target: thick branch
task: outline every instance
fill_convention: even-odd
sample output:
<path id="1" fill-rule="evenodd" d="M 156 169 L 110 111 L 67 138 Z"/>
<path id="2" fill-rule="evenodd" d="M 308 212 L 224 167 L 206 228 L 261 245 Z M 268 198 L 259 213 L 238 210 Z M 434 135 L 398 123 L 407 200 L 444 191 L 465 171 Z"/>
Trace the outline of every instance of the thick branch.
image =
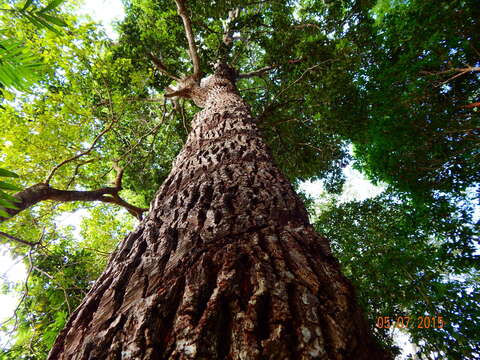
<path id="1" fill-rule="evenodd" d="M 228 18 L 223 22 L 224 30 L 223 39 L 223 43 L 230 49 L 235 39 L 233 35 L 234 31 L 230 28 L 230 23 L 232 23 L 238 17 L 240 13 L 240 9 L 236 7 L 236 9 L 229 11 Z"/>
<path id="2" fill-rule="evenodd" d="M 114 204 L 125 208 L 129 213 L 135 217 L 140 220 L 142 217 L 143 212 L 148 211 L 148 209 L 144 208 L 140 208 L 133 205 L 129 203 L 124 200 L 117 194 L 113 194 L 112 196 L 103 196 L 98 200 L 102 202 Z"/>
<path id="3" fill-rule="evenodd" d="M 122 182 L 124 171 L 124 169 L 119 166 L 117 161 L 114 161 L 113 163 L 113 167 L 117 173 L 114 183 L 115 187 L 117 190 L 117 192 L 121 190 L 122 190 Z"/>
<path id="4" fill-rule="evenodd" d="M 194 38 L 191 21 L 189 17 L 187 16 L 185 7 L 184 0 L 174 0 L 177 6 L 177 10 L 178 14 L 182 19 L 189 47 L 189 54 L 192 61 L 193 69 L 193 78 L 198 82 L 201 77 L 200 59 L 197 50 Z"/>
<path id="5" fill-rule="evenodd" d="M 464 108 L 469 108 L 480 107 L 480 102 L 475 102 L 471 103 L 467 105 L 461 106 Z"/>
<path id="6" fill-rule="evenodd" d="M 18 209 L 4 209 L 11 217 L 16 215 L 22 211 L 27 209 L 42 201 L 51 200 L 61 202 L 86 201 L 97 201 L 116 204 L 125 208 L 133 215 L 138 218 L 141 218 L 142 213 L 149 209 L 140 208 L 130 204 L 121 198 L 118 193 L 122 188 L 114 187 L 107 187 L 90 191 L 81 191 L 61 190 L 50 187 L 47 183 L 38 183 L 14 195 L 19 201 L 15 204 Z M 0 217 L 0 222 L 7 220 L 8 218 Z"/>

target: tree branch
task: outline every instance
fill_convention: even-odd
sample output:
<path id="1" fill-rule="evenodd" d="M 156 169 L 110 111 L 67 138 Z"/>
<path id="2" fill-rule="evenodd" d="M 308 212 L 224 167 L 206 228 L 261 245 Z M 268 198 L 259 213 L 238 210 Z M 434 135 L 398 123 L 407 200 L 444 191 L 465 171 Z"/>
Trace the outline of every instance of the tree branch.
<path id="1" fill-rule="evenodd" d="M 174 0 L 177 6 L 177 10 L 178 14 L 182 19 L 189 47 L 189 54 L 192 61 L 193 69 L 193 78 L 198 82 L 201 77 L 200 59 L 198 54 L 197 49 L 194 38 L 191 21 L 189 17 L 187 16 L 185 7 L 184 0 Z"/>
<path id="2" fill-rule="evenodd" d="M 75 179 L 79 172 L 80 167 L 87 164 L 91 163 L 95 161 L 95 159 L 90 159 L 83 162 L 78 163 L 75 168 L 74 173 L 70 179 L 66 186 L 66 189 L 68 189 L 73 183 Z"/>
<path id="3" fill-rule="evenodd" d="M 275 100 L 281 96 L 284 92 L 297 83 L 304 77 L 306 73 L 320 66 L 322 64 L 317 64 L 308 68 L 301 74 L 299 78 L 289 84 L 284 88 L 280 90 L 277 94 L 274 95 L 273 100 Z M 323 62 L 321 63 L 324 63 L 331 60 L 327 60 Z"/>
<path id="4" fill-rule="evenodd" d="M 117 171 L 117 175 L 115 181 L 115 187 L 106 187 L 95 190 L 87 191 L 79 191 L 63 190 L 52 188 L 48 183 L 38 183 L 13 195 L 19 200 L 15 204 L 17 209 L 4 209 L 11 216 L 8 218 L 0 217 L 0 223 L 10 218 L 42 201 L 51 200 L 59 202 L 90 201 L 97 201 L 115 204 L 125 208 L 131 214 L 141 220 L 143 212 L 149 209 L 137 207 L 129 203 L 120 197 L 119 193 L 122 189 L 122 184 L 123 170 L 115 163 L 114 167 Z"/>
<path id="5" fill-rule="evenodd" d="M 93 150 L 97 143 L 101 138 L 104 134 L 111 130 L 116 121 L 116 118 L 113 118 L 109 125 L 97 135 L 89 148 L 72 157 L 69 158 L 56 165 L 51 171 L 47 177 L 45 181 L 45 184 L 49 184 L 56 171 L 62 166 L 88 154 Z"/>
<path id="6" fill-rule="evenodd" d="M 228 17 L 223 23 L 224 32 L 223 37 L 223 43 L 230 49 L 233 43 L 234 39 L 234 32 L 230 27 L 230 23 L 234 21 L 238 17 L 240 13 L 240 10 L 241 9 L 237 8 L 228 12 Z"/>
<path id="7" fill-rule="evenodd" d="M 111 196 L 103 196 L 98 199 L 98 201 L 114 204 L 123 207 L 132 215 L 138 219 L 141 220 L 143 212 L 145 212 L 149 210 L 146 208 L 140 208 L 133 205 L 129 203 L 124 200 L 116 193 Z"/>
<path id="8" fill-rule="evenodd" d="M 128 155 L 132 153 L 143 141 L 146 137 L 152 134 L 156 135 L 159 129 L 163 124 L 167 116 L 166 102 L 166 99 L 163 99 L 163 110 L 162 117 L 157 125 L 141 136 L 139 137 L 137 142 L 127 150 L 119 157 L 114 160 L 114 162 L 118 162 L 121 160 L 129 159 Z M 172 113 L 171 113 L 168 116 L 169 118 Z"/>
<path id="9" fill-rule="evenodd" d="M 168 77 L 173 80 L 179 81 L 180 79 L 167 70 L 166 66 L 162 63 L 160 59 L 153 54 L 153 52 L 150 52 L 148 55 L 154 64 L 157 69 L 164 75 Z"/>
<path id="10" fill-rule="evenodd" d="M 66 289 L 58 282 L 56 285 L 63 291 L 65 302 L 67 305 L 68 313 L 71 314 L 72 310 L 70 303 L 68 299 L 68 295 Z M 34 265 L 33 266 L 33 270 L 34 270 L 42 274 L 48 278 L 53 281 L 55 280 L 54 277 L 45 271 L 41 269 Z"/>
<path id="11" fill-rule="evenodd" d="M 113 163 L 113 167 L 117 173 L 114 183 L 115 187 L 117 190 L 117 192 L 121 190 L 122 190 L 122 182 L 124 171 L 124 169 L 119 166 L 117 161 L 114 161 Z"/>
<path id="12" fill-rule="evenodd" d="M 284 64 L 273 64 L 275 65 L 266 66 L 262 68 L 246 73 L 239 74 L 238 77 L 240 79 L 253 77 L 257 76 L 261 76 L 265 74 L 267 72 L 277 68 L 283 65 Z M 304 60 L 302 59 L 296 59 L 294 60 L 290 60 L 286 63 L 289 64 L 295 64 L 300 62 Z"/>
<path id="13" fill-rule="evenodd" d="M 241 79 L 264 75 L 265 73 L 278 67 L 280 65 L 274 65 L 270 66 L 266 66 L 262 68 L 246 73 L 242 73 L 238 75 L 238 78 Z"/>
<path id="14" fill-rule="evenodd" d="M 444 81 L 435 86 L 441 86 L 457 78 L 470 72 L 480 72 L 480 67 L 477 67 L 468 65 L 464 68 L 453 68 L 446 70 L 437 72 L 425 71 L 420 72 L 425 75 L 441 75 L 455 72 L 456 74 Z"/>
<path id="15" fill-rule="evenodd" d="M 40 242 L 40 240 L 36 242 L 32 243 L 34 242 L 27 241 L 11 235 L 4 232 L 0 231 L 0 236 L 2 236 L 10 240 L 12 240 L 28 246 L 33 247 L 39 244 Z"/>

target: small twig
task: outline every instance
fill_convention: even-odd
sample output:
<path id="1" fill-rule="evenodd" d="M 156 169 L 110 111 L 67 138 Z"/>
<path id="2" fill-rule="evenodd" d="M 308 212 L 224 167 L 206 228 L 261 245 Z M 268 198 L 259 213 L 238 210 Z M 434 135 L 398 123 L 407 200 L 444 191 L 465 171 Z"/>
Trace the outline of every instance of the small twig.
<path id="1" fill-rule="evenodd" d="M 453 76 L 444 81 L 437 84 L 436 87 L 438 87 L 444 85 L 453 80 L 470 72 L 480 72 L 480 67 L 473 67 L 469 65 L 468 65 L 464 68 L 453 68 L 442 71 L 437 72 L 427 71 L 422 71 L 421 73 L 425 75 L 439 75 L 448 74 L 453 72 L 457 73 Z"/>
<path id="2" fill-rule="evenodd" d="M 274 95 L 272 101 L 279 97 L 282 94 L 291 87 L 295 84 L 299 82 L 305 75 L 308 72 L 320 66 L 322 64 L 317 64 L 308 68 L 301 74 L 299 78 L 298 78 L 294 81 L 281 90 L 278 94 Z"/>
<path id="3" fill-rule="evenodd" d="M 243 89 L 239 89 L 240 92 L 247 91 L 251 91 L 255 90 L 264 89 L 264 87 L 258 86 L 256 87 L 252 87 Z"/>
<path id="4" fill-rule="evenodd" d="M 164 99 L 162 98 L 140 98 L 136 97 L 138 98 L 128 98 L 125 100 L 130 101 L 148 102 L 155 103 L 159 103 L 164 101 Z"/>
<path id="5" fill-rule="evenodd" d="M 278 65 L 272 65 L 270 66 L 266 66 L 257 70 L 246 73 L 242 73 L 238 75 L 238 78 L 241 79 L 248 78 L 256 76 L 261 76 L 265 74 L 265 73 L 278 67 Z"/>
<path id="6" fill-rule="evenodd" d="M 306 24 L 302 24 L 294 25 L 293 28 L 298 29 L 302 29 L 308 27 L 312 27 L 318 29 L 316 30 L 321 30 L 321 27 L 319 25 L 310 23 L 304 23 Z"/>
<path id="7" fill-rule="evenodd" d="M 466 67 L 468 68 L 460 69 L 453 69 L 460 72 L 450 78 L 437 85 L 438 86 L 436 87 L 441 86 L 467 73 L 471 72 L 475 72 L 480 71 L 480 67 Z"/>
<path id="8" fill-rule="evenodd" d="M 168 77 L 173 80 L 179 81 L 180 79 L 167 70 L 166 66 L 162 63 L 160 59 L 153 54 L 153 52 L 149 52 L 148 55 L 154 64 L 157 69 L 164 75 Z"/>
<path id="9" fill-rule="evenodd" d="M 41 239 L 38 241 L 33 243 L 19 238 L 8 234 L 4 232 L 0 231 L 0 236 L 2 236 L 9 239 L 31 247 L 35 247 L 36 245 L 40 244 L 41 240 Z"/>
<path id="10" fill-rule="evenodd" d="M 180 107 L 179 111 L 181 116 L 183 125 L 186 132 L 188 134 L 189 132 L 187 128 L 186 121 L 186 119 L 184 107 L 184 100 L 183 100 L 179 107 Z"/>
<path id="11" fill-rule="evenodd" d="M 111 253 L 88 247 L 82 245 L 81 248 L 86 250 L 98 253 L 99 255 L 107 257 L 111 255 Z"/>
<path id="12" fill-rule="evenodd" d="M 63 291 L 64 295 L 66 305 L 67 303 L 68 313 L 71 314 L 71 312 L 72 312 L 70 303 L 68 299 L 68 295 L 65 288 L 60 284 L 57 284 L 59 288 Z M 35 270 L 39 272 L 47 277 L 51 280 L 54 280 L 54 277 L 43 270 L 34 265 L 33 268 L 33 270 Z"/>
<path id="13" fill-rule="evenodd" d="M 240 79 L 248 78 L 256 76 L 261 76 L 265 74 L 267 72 L 277 68 L 283 65 L 284 64 L 273 64 L 275 65 L 266 66 L 262 68 L 246 73 L 239 74 L 238 77 Z M 290 60 L 286 63 L 291 64 L 295 64 L 303 61 L 303 59 L 297 59 L 295 60 Z"/>
<path id="14" fill-rule="evenodd" d="M 275 127 L 288 122 L 295 122 L 306 123 L 312 120 L 310 119 L 302 119 L 293 118 L 285 120 L 274 122 L 276 123 L 274 123 L 270 125 Z"/>
<path id="15" fill-rule="evenodd" d="M 92 162 L 96 160 L 97 159 L 90 159 L 76 165 L 74 172 L 74 173 L 69 181 L 66 186 L 66 190 L 67 189 L 71 186 L 75 179 L 78 174 L 80 167 L 87 164 Z"/>
<path id="16" fill-rule="evenodd" d="M 43 270 L 34 265 L 33 268 L 33 270 L 35 270 L 39 272 L 47 277 L 52 280 L 53 278 L 54 277 Z"/>
<path id="17" fill-rule="evenodd" d="M 109 125 L 97 135 L 89 148 L 72 157 L 65 160 L 55 166 L 51 171 L 47 177 L 45 181 L 46 184 L 49 184 L 56 171 L 61 167 L 66 164 L 76 160 L 77 159 L 84 156 L 89 154 L 94 148 L 103 135 L 112 129 L 113 125 L 117 122 L 115 118 L 113 118 Z"/>
<path id="18" fill-rule="evenodd" d="M 317 151 L 321 154 L 323 153 L 322 149 L 319 148 L 311 144 L 307 143 L 298 143 L 298 145 L 307 146 Z"/>
<path id="19" fill-rule="evenodd" d="M 68 295 L 65 288 L 63 286 L 59 286 L 63 291 L 66 304 L 67 304 L 68 314 L 70 315 L 72 312 L 71 306 L 69 301 L 68 299 Z"/>
<path id="20" fill-rule="evenodd" d="M 474 46 L 472 42 L 470 42 L 470 45 L 477 55 L 480 57 L 480 53 Z"/>
<path id="21" fill-rule="evenodd" d="M 144 138 L 152 134 L 157 134 L 158 130 L 163 124 L 166 117 L 166 99 L 163 99 L 163 112 L 162 117 L 159 123 L 154 127 L 146 133 L 139 138 L 136 144 L 129 148 L 125 153 L 121 155 L 121 157 L 115 159 L 114 161 L 119 161 L 125 159 L 128 154 L 130 153 L 142 143 Z"/>

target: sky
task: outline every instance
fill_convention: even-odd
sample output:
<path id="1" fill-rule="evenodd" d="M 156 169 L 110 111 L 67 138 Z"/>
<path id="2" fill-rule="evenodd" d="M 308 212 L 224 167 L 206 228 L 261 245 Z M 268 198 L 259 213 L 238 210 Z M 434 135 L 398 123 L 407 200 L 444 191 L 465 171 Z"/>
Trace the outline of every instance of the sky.
<path id="1" fill-rule="evenodd" d="M 103 25 L 106 33 L 110 38 L 115 39 L 118 37 L 114 29 L 114 23 L 122 19 L 124 15 L 124 10 L 121 0 L 85 0 L 83 6 L 79 9 L 79 14 L 90 17 L 93 20 Z M 340 197 L 339 201 L 356 200 L 363 200 L 377 195 L 383 191 L 383 187 L 375 186 L 363 177 L 363 175 L 349 166 L 344 171 L 347 178 L 348 190 Z M 16 282 L 20 282 L 24 280 L 26 276 L 26 270 L 21 260 L 13 260 L 8 254 L 8 250 L 4 247 L 0 247 L 0 283 L 2 278 L 9 281 Z M 79 236 L 80 223 L 85 211 L 78 211 L 74 213 L 66 213 L 57 219 L 57 224 L 59 227 L 66 226 L 73 226 L 75 235 Z M 12 315 L 19 299 L 17 298 L 5 295 L 0 295 L 0 323 Z M 315 182 L 306 182 L 301 185 L 301 189 L 306 192 L 314 198 L 318 198 L 323 191 L 321 182 L 317 181 Z M 398 335 L 398 344 L 404 351 L 401 358 L 404 358 L 411 350 L 411 345 L 405 335 Z M 6 340 L 0 338 L 0 347 Z"/>
<path id="2" fill-rule="evenodd" d="M 122 4 L 121 0 L 85 0 L 83 5 L 80 10 L 80 14 L 89 16 L 96 22 L 102 24 L 107 34 L 110 38 L 115 39 L 118 37 L 112 25 L 116 21 L 122 20 L 124 16 L 124 8 Z"/>

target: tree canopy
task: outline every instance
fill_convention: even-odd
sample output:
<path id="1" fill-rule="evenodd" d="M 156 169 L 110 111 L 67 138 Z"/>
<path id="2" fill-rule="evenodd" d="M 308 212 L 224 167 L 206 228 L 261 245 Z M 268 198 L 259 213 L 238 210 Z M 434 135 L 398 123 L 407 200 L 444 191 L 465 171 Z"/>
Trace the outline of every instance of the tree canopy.
<path id="1" fill-rule="evenodd" d="M 444 329 L 408 329 L 424 357 L 460 359 L 472 355 L 480 358 L 476 318 L 480 312 L 478 297 L 478 219 L 473 215 L 478 204 L 479 161 L 480 9 L 474 0 L 434 1 L 409 0 L 275 1 L 222 0 L 209 3 L 189 1 L 186 5 L 199 58 L 199 72 L 209 74 L 217 60 L 229 62 L 240 74 L 237 88 L 248 102 L 277 163 L 296 188 L 304 180 L 321 180 L 329 194 L 341 194 L 345 180 L 342 170 L 351 163 L 373 182 L 382 183 L 388 190 L 378 198 L 341 204 L 337 201 L 310 207 L 317 229 L 330 239 L 347 276 L 354 281 L 372 329 L 377 317 L 443 315 L 447 323 Z M 12 334 L 0 357 L 43 359 L 66 319 L 101 272 L 111 251 L 148 208 L 150 200 L 168 173 L 189 132 L 191 119 L 199 109 L 188 101 L 169 97 L 178 87 L 182 76 L 192 72 L 188 40 L 174 0 L 125 0 L 125 19 L 117 25 L 119 40 L 109 39 L 98 25 L 77 18 L 75 1 L 2 1 L 0 13 L 0 81 L 2 85 L 2 108 L 0 112 L 0 177 L 9 176 L 0 186 L 0 242 L 7 244 L 12 256 L 23 259 L 29 275 L 25 284 L 5 283 L 4 292 L 21 293 L 17 316 L 1 326 Z M 82 209 L 81 233 L 57 226 L 60 215 Z M 13 196 L 15 188 L 44 191 L 35 201 L 19 203 Z M 376 330 L 387 346 L 393 346 L 387 329 Z"/>

